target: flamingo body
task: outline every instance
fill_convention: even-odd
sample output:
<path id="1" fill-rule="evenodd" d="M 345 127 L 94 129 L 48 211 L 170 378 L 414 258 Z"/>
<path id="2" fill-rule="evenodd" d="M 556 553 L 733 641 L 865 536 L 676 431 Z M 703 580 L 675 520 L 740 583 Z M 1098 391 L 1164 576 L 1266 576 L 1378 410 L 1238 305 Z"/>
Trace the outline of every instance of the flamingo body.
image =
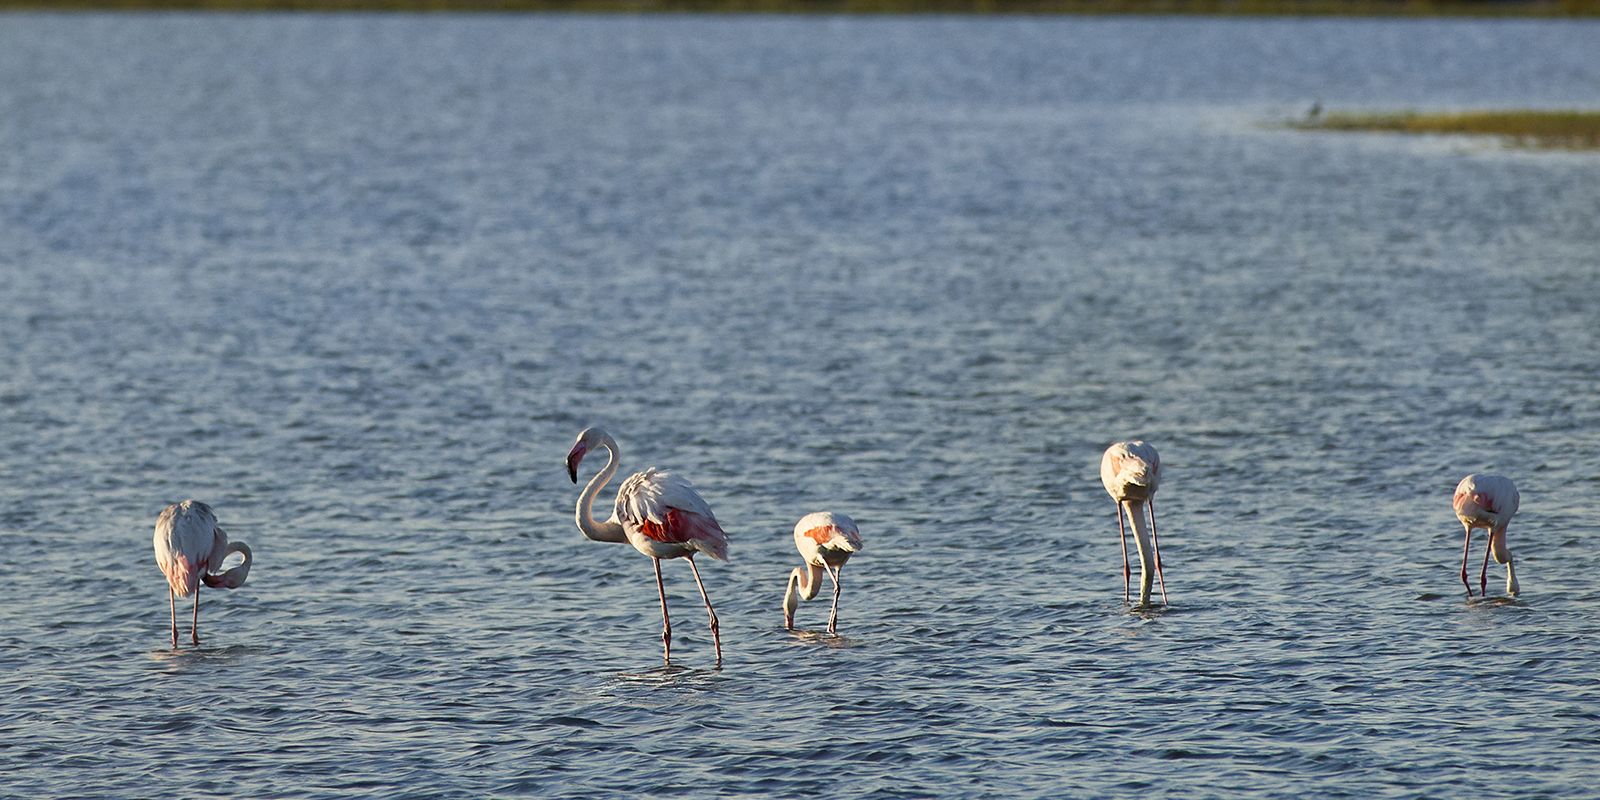
<path id="1" fill-rule="evenodd" d="M 1125 603 L 1128 599 L 1131 570 L 1128 564 L 1123 518 L 1125 512 L 1129 525 L 1133 528 L 1141 565 L 1141 585 L 1139 606 L 1146 606 L 1149 602 L 1153 579 L 1160 579 L 1163 603 L 1167 602 L 1155 523 L 1153 499 L 1161 479 L 1161 460 L 1155 448 L 1144 441 L 1132 440 L 1111 444 L 1103 454 L 1100 470 L 1103 486 L 1117 505 L 1117 518 L 1123 553 L 1125 590 Z M 1148 508 L 1148 522 L 1144 515 Z"/>
<path id="2" fill-rule="evenodd" d="M 185 500 L 165 508 L 159 516 L 153 533 L 153 545 L 157 564 L 168 581 L 172 646 L 177 645 L 177 628 L 175 614 L 175 597 L 195 596 L 194 615 L 191 631 L 191 642 L 197 645 L 198 589 L 201 583 L 213 588 L 237 588 L 245 583 L 252 561 L 251 550 L 242 542 L 232 542 L 218 524 L 214 512 L 207 504 L 193 500 Z M 236 552 L 244 555 L 244 561 L 234 568 L 219 573 L 227 555 Z"/>
<path id="3" fill-rule="evenodd" d="M 1463 478 L 1458 484 L 1452 498 L 1452 508 L 1465 530 L 1461 578 L 1469 597 L 1472 595 L 1467 579 L 1467 558 L 1470 547 L 1471 531 L 1476 528 L 1485 528 L 1488 535 L 1488 546 L 1480 575 L 1480 592 L 1486 595 L 1488 558 L 1492 555 L 1496 562 L 1507 565 L 1507 594 L 1514 596 L 1519 593 L 1519 585 L 1515 577 L 1513 558 L 1507 542 L 1507 527 L 1519 508 L 1520 495 L 1513 481 L 1505 476 L 1473 473 Z"/>
<path id="4" fill-rule="evenodd" d="M 628 477 L 620 486 L 616 499 L 613 516 L 622 526 L 629 543 L 642 554 L 656 558 L 679 558 L 702 552 L 716 560 L 727 561 L 727 539 L 708 505 L 688 481 L 669 472 L 649 468 Z"/>
<path id="5" fill-rule="evenodd" d="M 663 657 L 670 663 L 670 624 L 660 560 L 682 558 L 688 562 L 706 606 L 718 664 L 721 660 L 719 623 L 693 557 L 701 552 L 717 560 L 727 561 L 728 541 L 707 503 L 686 479 L 652 467 L 629 476 L 619 487 L 611 517 L 603 523 L 592 518 L 592 505 L 601 488 L 616 474 L 620 459 L 619 448 L 613 436 L 597 426 L 583 430 L 566 458 L 569 475 L 576 484 L 578 466 L 589 451 L 603 448 L 610 453 L 606 465 L 592 478 L 581 493 L 576 506 L 576 522 L 581 532 L 591 540 L 615 543 L 626 542 L 653 560 L 663 618 Z"/>
<path id="6" fill-rule="evenodd" d="M 838 603 L 842 585 L 842 569 L 850 556 L 864 548 L 856 523 L 846 515 L 830 512 L 815 512 L 805 516 L 796 524 L 793 535 L 796 547 L 806 565 L 791 572 L 783 600 L 783 606 L 786 629 L 793 629 L 794 613 L 799 601 L 814 599 L 820 588 L 820 577 L 823 570 L 827 572 L 835 588 L 828 628 L 829 633 L 836 633 Z"/>

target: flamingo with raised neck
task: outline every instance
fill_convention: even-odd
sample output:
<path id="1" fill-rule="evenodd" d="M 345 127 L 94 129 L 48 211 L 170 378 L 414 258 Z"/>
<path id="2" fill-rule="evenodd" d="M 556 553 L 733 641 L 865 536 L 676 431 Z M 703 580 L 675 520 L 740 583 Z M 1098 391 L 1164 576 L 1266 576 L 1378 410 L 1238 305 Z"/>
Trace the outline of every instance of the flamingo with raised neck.
<path id="1" fill-rule="evenodd" d="M 626 542 L 653 561 L 663 620 L 662 638 L 664 659 L 670 664 L 671 629 L 661 569 L 661 559 L 683 558 L 688 561 L 706 607 L 718 665 L 722 658 L 718 620 L 693 557 L 700 552 L 718 560 L 727 561 L 727 539 L 706 502 L 686 479 L 651 467 L 625 478 L 617 493 L 611 517 L 603 522 L 595 520 L 591 508 L 602 487 L 613 477 L 619 468 L 620 450 L 614 438 L 602 428 L 590 427 L 582 431 L 565 459 L 570 478 L 576 484 L 579 465 L 588 452 L 604 448 L 608 453 L 607 463 L 584 487 L 576 503 L 576 523 L 581 532 L 590 540 L 613 543 Z"/>

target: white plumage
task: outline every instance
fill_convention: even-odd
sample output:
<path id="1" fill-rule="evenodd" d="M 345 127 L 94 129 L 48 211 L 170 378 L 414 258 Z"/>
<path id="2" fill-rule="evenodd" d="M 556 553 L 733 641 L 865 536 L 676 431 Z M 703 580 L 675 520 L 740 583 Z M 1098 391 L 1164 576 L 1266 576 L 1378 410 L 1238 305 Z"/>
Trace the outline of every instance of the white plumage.
<path id="1" fill-rule="evenodd" d="M 705 501 L 688 481 L 652 467 L 630 476 L 619 486 L 611 518 L 603 523 L 593 519 L 592 506 L 602 487 L 618 472 L 620 457 L 619 447 L 611 435 L 597 426 L 582 431 L 565 459 L 570 477 L 576 483 L 578 466 L 589 451 L 602 448 L 608 451 L 608 463 L 581 491 L 576 507 L 576 522 L 581 532 L 591 540 L 617 543 L 626 542 L 653 559 L 662 611 L 664 656 L 670 664 L 670 624 L 660 563 L 662 559 L 682 558 L 688 561 L 707 609 L 717 661 L 721 661 L 719 623 L 693 557 L 703 552 L 715 559 L 727 561 L 727 538 Z"/>
<path id="2" fill-rule="evenodd" d="M 1124 564 L 1125 602 L 1129 599 L 1129 583 L 1131 575 L 1126 548 L 1126 537 L 1123 521 L 1124 511 L 1134 532 L 1141 565 L 1141 588 L 1139 606 L 1148 605 L 1152 586 L 1152 578 L 1159 578 L 1164 604 L 1167 599 L 1156 531 L 1153 498 L 1159 485 L 1161 476 L 1160 458 L 1154 447 L 1143 441 L 1133 440 L 1111 444 L 1103 454 L 1100 470 L 1103 485 L 1116 504 L 1118 525 Z M 1146 508 L 1149 513 L 1148 524 L 1145 517 Z"/>
<path id="3" fill-rule="evenodd" d="M 787 629 L 793 629 L 794 614 L 800 600 L 813 600 L 820 589 L 821 573 L 826 570 L 835 588 L 828 626 L 829 633 L 836 633 L 838 604 L 842 586 L 842 569 L 852 554 L 862 551 L 863 545 L 856 523 L 848 516 L 832 512 L 814 512 L 803 517 L 796 525 L 793 534 L 795 544 L 806 566 L 792 570 L 786 588 L 782 605 Z"/>
<path id="4" fill-rule="evenodd" d="M 1467 562 L 1470 549 L 1471 531 L 1475 528 L 1486 528 L 1489 540 L 1480 576 L 1480 592 L 1486 596 L 1488 558 L 1492 555 L 1497 563 L 1505 564 L 1507 568 L 1506 594 L 1513 596 L 1518 594 L 1520 588 L 1515 576 L 1513 558 L 1507 542 L 1507 527 L 1519 508 L 1520 495 L 1512 480 L 1504 476 L 1474 473 L 1467 476 L 1458 483 L 1452 499 L 1452 508 L 1465 529 L 1465 538 L 1460 576 L 1470 598 L 1472 595 L 1467 577 Z"/>
<path id="5" fill-rule="evenodd" d="M 177 643 L 177 628 L 175 614 L 175 597 L 195 595 L 194 614 L 191 631 L 191 642 L 198 644 L 198 588 L 200 583 L 215 588 L 237 588 L 245 583 L 252 561 L 251 549 L 242 542 L 232 542 L 218 524 L 214 513 L 208 505 L 193 499 L 167 506 L 159 516 L 152 535 L 155 558 L 169 585 L 169 609 L 171 613 L 171 641 L 175 648 Z M 243 561 L 233 568 L 218 574 L 228 554 L 236 552 L 243 556 Z"/>

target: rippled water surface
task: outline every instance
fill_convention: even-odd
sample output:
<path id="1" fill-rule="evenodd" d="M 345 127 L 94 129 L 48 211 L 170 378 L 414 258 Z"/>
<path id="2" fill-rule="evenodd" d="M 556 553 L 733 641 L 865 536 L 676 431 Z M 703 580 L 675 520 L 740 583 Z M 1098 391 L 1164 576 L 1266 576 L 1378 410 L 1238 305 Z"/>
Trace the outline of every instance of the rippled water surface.
<path id="1" fill-rule="evenodd" d="M 1595 512 L 1600 475 L 1600 156 L 1518 151 L 1466 139 L 1289 133 L 1270 124 L 1310 107 L 1594 105 L 1596 23 L 985 19 L 146 16 L 0 16 L 0 794 L 22 796 L 648 795 L 1542 797 L 1594 796 L 1600 758 Z M 730 533 L 733 562 L 703 564 L 728 654 L 718 670 L 687 564 L 665 564 L 677 642 L 664 670 L 650 561 L 631 549 L 582 539 L 562 458 L 581 426 L 601 421 L 621 439 L 625 471 L 655 464 L 691 476 Z M 153 561 L 149 529 L 165 503 L 204 498 L 257 558 L 245 587 L 202 597 L 202 646 L 168 649 L 165 584 Z M 1096 467 L 1108 441 L 1138 436 L 1160 447 L 1167 472 L 1157 500 L 1171 609 L 1140 614 L 1123 607 L 1114 515 Z M 1510 530 L 1523 596 L 1467 603 L 1456 575 L 1462 534 L 1448 507 L 1451 488 L 1472 470 L 1514 476 L 1523 508 Z M 797 518 L 825 507 L 855 516 L 868 548 L 846 568 L 840 638 L 819 635 L 827 603 L 806 603 L 791 635 L 778 610 Z"/>

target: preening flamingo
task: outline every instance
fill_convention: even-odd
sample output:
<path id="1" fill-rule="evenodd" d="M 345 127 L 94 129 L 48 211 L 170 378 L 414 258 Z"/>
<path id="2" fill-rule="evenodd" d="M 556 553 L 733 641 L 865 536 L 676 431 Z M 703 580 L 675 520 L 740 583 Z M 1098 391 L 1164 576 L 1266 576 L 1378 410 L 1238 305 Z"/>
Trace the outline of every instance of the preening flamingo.
<path id="1" fill-rule="evenodd" d="M 1515 576 L 1512 554 L 1507 544 L 1506 529 L 1519 507 L 1519 494 L 1513 482 L 1508 478 L 1496 475 L 1470 474 L 1461 480 L 1454 492 L 1452 505 L 1456 515 L 1465 527 L 1465 539 L 1460 577 L 1470 599 L 1472 595 L 1468 581 L 1467 566 L 1472 528 L 1486 528 L 1488 535 L 1488 543 L 1480 575 L 1480 592 L 1486 597 L 1488 559 L 1492 553 L 1496 562 L 1505 564 L 1507 568 L 1506 594 L 1513 596 L 1518 594 L 1519 586 Z"/>
<path id="2" fill-rule="evenodd" d="M 706 606 L 718 664 L 722 657 L 718 619 L 705 589 L 693 556 L 702 552 L 715 559 L 727 561 L 727 539 L 706 502 L 685 479 L 650 467 L 625 479 L 618 490 L 611 518 L 604 522 L 595 521 L 591 506 L 602 488 L 618 471 L 620 452 L 614 437 L 598 426 L 583 430 L 566 458 L 569 475 L 576 484 L 578 466 L 587 453 L 599 447 L 608 450 L 608 460 L 604 468 L 592 478 L 581 493 L 576 506 L 576 523 L 584 535 L 591 540 L 614 543 L 626 542 L 653 560 L 663 619 L 662 637 L 664 657 L 670 665 L 670 625 L 661 570 L 661 559 L 686 558 Z"/>
<path id="3" fill-rule="evenodd" d="M 806 515 L 798 522 L 794 530 L 794 540 L 805 566 L 795 568 L 790 574 L 782 605 L 786 629 L 792 630 L 794 626 L 794 613 L 800 599 L 809 600 L 815 598 L 820 588 L 821 572 L 826 569 L 834 585 L 833 604 L 829 615 L 828 632 L 836 635 L 838 605 L 841 589 L 842 568 L 852 554 L 863 550 L 863 544 L 856 525 L 848 516 L 829 512 L 817 512 Z"/>
<path id="4" fill-rule="evenodd" d="M 1123 520 L 1124 511 L 1134 532 L 1141 565 L 1141 588 L 1139 606 L 1145 606 L 1149 602 L 1153 578 L 1160 578 L 1163 603 L 1167 602 L 1156 530 L 1153 497 L 1160 481 L 1160 459 L 1154 447 L 1143 441 L 1135 440 L 1115 443 L 1108 447 L 1103 456 L 1101 466 L 1101 482 L 1116 504 L 1120 540 L 1122 546 L 1126 603 L 1128 599 L 1130 571 L 1126 548 L 1126 536 Z M 1148 526 L 1145 517 L 1146 506 L 1149 511 Z"/>
<path id="5" fill-rule="evenodd" d="M 234 589 L 244 584 L 252 562 L 252 551 L 244 542 L 232 541 L 218 525 L 212 508 L 192 499 L 168 506 L 160 514 L 154 529 L 153 542 L 156 560 L 169 585 L 169 610 L 171 618 L 171 645 L 177 648 L 178 632 L 175 608 L 175 597 L 195 596 L 191 632 L 191 642 L 198 646 L 198 585 L 203 582 L 208 587 Z M 227 555 L 237 552 L 243 555 L 242 563 L 217 575 Z"/>

